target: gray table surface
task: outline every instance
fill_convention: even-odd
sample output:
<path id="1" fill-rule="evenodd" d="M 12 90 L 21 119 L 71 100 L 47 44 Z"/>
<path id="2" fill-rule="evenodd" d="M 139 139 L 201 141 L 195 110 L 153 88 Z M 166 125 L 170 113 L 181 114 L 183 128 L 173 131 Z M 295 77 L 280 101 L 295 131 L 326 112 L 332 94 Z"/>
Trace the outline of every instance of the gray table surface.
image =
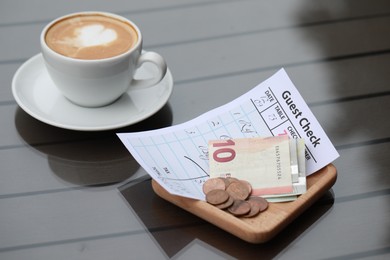
<path id="1" fill-rule="evenodd" d="M 0 259 L 235 259 L 270 259 L 390 259 L 390 142 L 389 128 L 390 96 L 390 2 L 386 0 L 331 0 L 311 1 L 307 0 L 241 1 L 196 0 L 178 1 L 168 0 L 52 1 L 2 0 L 0 6 Z M 140 181 L 146 173 L 127 152 L 115 135 L 116 131 L 127 132 L 158 128 L 184 122 L 225 103 L 248 91 L 283 66 L 341 155 L 334 163 L 338 170 L 338 181 L 328 193 L 269 243 L 257 245 L 249 244 L 160 199 L 150 188 L 150 180 Z M 12 96 L 11 84 L 14 73 L 29 58 L 40 52 L 38 39 L 41 30 L 49 21 L 64 14 L 86 10 L 99 10 L 117 13 L 135 21 L 144 33 L 144 49 L 157 51 L 165 57 L 174 78 L 174 91 L 166 106 L 149 119 L 135 125 L 112 131 L 96 132 L 79 132 L 62 129 L 47 125 L 31 117 L 19 107 Z M 129 182 L 126 201 L 119 193 L 118 187 Z"/>

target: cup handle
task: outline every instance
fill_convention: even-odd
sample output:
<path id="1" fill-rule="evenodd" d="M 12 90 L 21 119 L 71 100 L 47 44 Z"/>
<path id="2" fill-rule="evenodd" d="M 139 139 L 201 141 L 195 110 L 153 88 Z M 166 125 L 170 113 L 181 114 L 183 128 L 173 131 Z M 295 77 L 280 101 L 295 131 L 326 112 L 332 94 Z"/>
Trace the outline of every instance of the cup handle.
<path id="1" fill-rule="evenodd" d="M 167 67 L 166 63 L 164 59 L 160 54 L 153 52 L 142 52 L 137 62 L 137 68 L 141 67 L 143 63 L 148 62 L 150 62 L 154 64 L 158 69 L 158 74 L 153 77 L 154 78 L 146 79 L 133 79 L 130 86 L 131 89 L 134 89 L 150 87 L 160 82 L 164 77 L 167 71 Z"/>

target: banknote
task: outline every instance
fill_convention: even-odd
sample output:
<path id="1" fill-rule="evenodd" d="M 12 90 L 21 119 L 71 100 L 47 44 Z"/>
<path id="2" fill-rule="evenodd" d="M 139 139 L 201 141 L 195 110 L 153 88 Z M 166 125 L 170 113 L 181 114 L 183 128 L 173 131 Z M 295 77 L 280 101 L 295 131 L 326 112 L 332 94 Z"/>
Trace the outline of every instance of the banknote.
<path id="1" fill-rule="evenodd" d="M 212 140 L 208 142 L 209 155 L 210 177 L 233 177 L 246 180 L 250 182 L 253 188 L 252 195 L 257 196 L 283 194 L 289 194 L 294 192 L 293 181 L 291 170 L 290 149 L 290 139 L 286 136 L 276 136 L 278 137 L 254 138 L 241 138 L 225 140 Z"/>
<path id="2" fill-rule="evenodd" d="M 252 196 L 261 196 L 272 202 L 279 202 L 295 200 L 297 196 L 306 192 L 305 156 L 304 158 L 305 147 L 303 139 L 296 139 L 285 136 L 276 136 L 278 137 L 258 138 L 247 138 L 224 140 L 215 140 L 209 141 L 209 145 L 210 177 L 233 177 L 246 180 L 250 182 L 253 189 Z"/>
<path id="3" fill-rule="evenodd" d="M 291 138 L 290 141 L 290 152 L 291 170 L 293 185 L 293 192 L 284 194 L 270 195 L 263 195 L 262 197 L 267 199 L 268 202 L 284 202 L 293 201 L 297 199 L 299 194 L 300 195 L 307 191 L 306 180 L 306 169 L 305 152 L 305 148 L 304 139 L 298 138 L 297 139 Z"/>

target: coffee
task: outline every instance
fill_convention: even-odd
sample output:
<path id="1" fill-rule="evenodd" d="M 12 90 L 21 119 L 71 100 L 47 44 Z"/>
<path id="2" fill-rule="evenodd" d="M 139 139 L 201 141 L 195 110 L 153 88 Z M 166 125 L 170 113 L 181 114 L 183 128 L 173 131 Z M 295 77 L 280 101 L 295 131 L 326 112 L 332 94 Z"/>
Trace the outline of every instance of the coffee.
<path id="1" fill-rule="evenodd" d="M 82 15 L 77 15 L 65 18 L 52 25 L 48 30 L 45 36 L 45 40 L 50 49 L 62 55 L 72 58 L 90 60 L 103 59 L 116 56 L 126 52 L 134 46 L 138 40 L 138 34 L 131 24 L 125 22 L 118 19 L 100 14 L 84 14 Z"/>
<path id="2" fill-rule="evenodd" d="M 69 100 L 74 104 L 87 107 L 100 107 L 113 103 L 130 89 L 140 89 L 156 85 L 165 77 L 167 70 L 166 62 L 161 55 L 151 51 L 142 50 L 142 33 L 132 21 L 118 15 L 104 12 L 80 12 L 59 17 L 44 27 L 40 35 L 40 44 L 45 67 L 55 87 Z M 144 78 L 135 77 L 137 70 L 145 70 L 144 63 L 148 63 L 155 66 L 152 77 Z"/>

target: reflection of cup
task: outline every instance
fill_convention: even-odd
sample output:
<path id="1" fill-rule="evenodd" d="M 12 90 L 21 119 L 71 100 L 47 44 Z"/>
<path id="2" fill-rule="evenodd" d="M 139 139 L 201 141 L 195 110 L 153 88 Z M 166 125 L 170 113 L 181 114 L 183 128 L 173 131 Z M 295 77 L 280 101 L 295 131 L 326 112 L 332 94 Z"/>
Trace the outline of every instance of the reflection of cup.
<path id="1" fill-rule="evenodd" d="M 152 86 L 160 81 L 165 75 L 167 68 L 165 61 L 160 55 L 154 52 L 142 52 L 142 36 L 140 31 L 134 23 L 118 15 L 102 12 L 82 12 L 64 16 L 53 21 L 43 29 L 40 40 L 42 52 L 46 67 L 52 80 L 65 97 L 78 105 L 89 107 L 95 107 L 107 105 L 113 102 L 130 88 L 135 88 Z M 133 79 L 135 72 L 144 62 L 150 62 L 156 65 L 158 72 L 153 79 Z"/>

